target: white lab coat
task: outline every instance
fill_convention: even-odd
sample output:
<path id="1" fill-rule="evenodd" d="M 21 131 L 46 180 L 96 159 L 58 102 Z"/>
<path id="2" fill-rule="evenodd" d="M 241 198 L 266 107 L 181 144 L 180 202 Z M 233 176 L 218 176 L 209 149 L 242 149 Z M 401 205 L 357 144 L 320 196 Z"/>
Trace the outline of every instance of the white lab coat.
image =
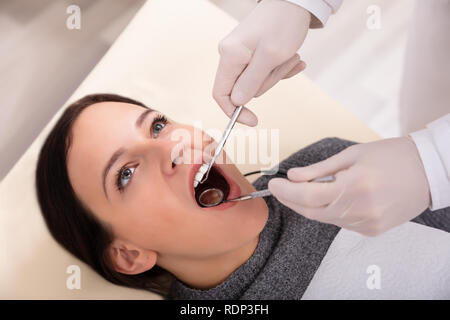
<path id="1" fill-rule="evenodd" d="M 445 208 L 450 206 L 450 61 L 450 35 L 450 0 L 432 0 L 422 1 L 418 0 L 414 11 L 405 58 L 404 74 L 400 97 L 399 109 L 403 134 L 408 134 L 415 142 L 426 172 L 431 194 L 431 210 Z M 343 0 L 285 0 L 307 9 L 313 16 L 310 28 L 323 27 L 331 14 L 335 13 L 341 5 Z"/>

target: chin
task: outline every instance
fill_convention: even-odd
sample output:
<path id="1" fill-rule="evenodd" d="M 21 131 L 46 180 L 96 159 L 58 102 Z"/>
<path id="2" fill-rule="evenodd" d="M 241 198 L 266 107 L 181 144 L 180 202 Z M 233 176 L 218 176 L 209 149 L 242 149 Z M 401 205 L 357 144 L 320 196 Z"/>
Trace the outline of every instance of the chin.
<path id="1" fill-rule="evenodd" d="M 242 206 L 236 206 L 230 210 L 234 210 L 236 214 L 236 218 L 234 222 L 234 227 L 236 231 L 238 229 L 249 235 L 250 239 L 261 232 L 266 224 L 268 217 L 269 212 L 268 207 L 264 199 L 260 198 L 249 200 L 243 201 L 239 204 Z"/>

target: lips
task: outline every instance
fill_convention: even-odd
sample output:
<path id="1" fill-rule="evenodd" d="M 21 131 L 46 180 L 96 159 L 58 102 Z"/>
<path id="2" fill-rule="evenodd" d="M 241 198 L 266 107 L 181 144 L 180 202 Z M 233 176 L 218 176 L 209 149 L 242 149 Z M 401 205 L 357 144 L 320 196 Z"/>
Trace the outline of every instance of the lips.
<path id="1" fill-rule="evenodd" d="M 210 172 L 210 176 L 208 176 L 208 180 L 203 183 L 207 183 L 212 187 L 218 187 L 221 189 L 225 189 L 225 199 L 230 199 L 239 196 L 241 192 L 239 185 L 232 180 L 224 171 L 218 164 L 214 164 Z M 197 203 L 195 195 L 195 191 L 193 187 L 193 183 L 195 176 L 199 169 L 202 163 L 192 165 L 189 175 L 188 185 L 192 198 Z M 201 207 L 199 204 L 199 207 L 205 210 L 224 210 L 233 206 L 237 204 L 237 202 L 230 202 L 226 203 L 223 203 L 217 206 L 211 207 Z M 222 185 L 218 186 L 212 185 L 209 181 L 212 172 L 215 176 L 219 175 L 223 177 L 225 181 L 219 177 L 217 177 L 218 183 Z M 201 184 L 196 188 L 201 188 L 206 189 Z M 228 186 L 223 185 L 224 184 L 228 184 Z M 211 171 L 214 170 L 215 172 Z"/>

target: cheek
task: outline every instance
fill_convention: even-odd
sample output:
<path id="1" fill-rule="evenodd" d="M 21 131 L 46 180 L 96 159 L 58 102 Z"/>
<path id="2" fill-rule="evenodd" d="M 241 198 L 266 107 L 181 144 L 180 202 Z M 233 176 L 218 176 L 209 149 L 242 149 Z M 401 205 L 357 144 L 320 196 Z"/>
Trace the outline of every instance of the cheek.
<path id="1" fill-rule="evenodd" d="M 113 223 L 116 234 L 135 243 L 144 247 L 160 250 L 170 244 L 176 231 L 186 225 L 188 214 L 183 211 L 183 207 L 174 201 L 169 201 L 169 197 L 145 196 L 134 197 L 133 203 L 125 206 L 118 210 L 117 217 Z"/>

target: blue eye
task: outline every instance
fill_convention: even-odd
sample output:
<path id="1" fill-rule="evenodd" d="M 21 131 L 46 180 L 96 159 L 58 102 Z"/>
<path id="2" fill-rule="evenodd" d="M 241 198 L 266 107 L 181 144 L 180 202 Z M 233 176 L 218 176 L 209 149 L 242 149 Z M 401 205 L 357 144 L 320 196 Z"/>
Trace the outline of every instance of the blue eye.
<path id="1" fill-rule="evenodd" d="M 152 133 L 152 137 L 155 138 L 156 138 L 166 125 L 168 121 L 168 120 L 165 116 L 161 115 L 158 116 L 153 119 L 151 127 Z"/>
<path id="2" fill-rule="evenodd" d="M 130 168 L 124 167 L 117 172 L 116 177 L 116 186 L 119 191 L 123 191 L 123 190 L 129 182 L 135 170 L 135 168 L 134 167 Z"/>
<path id="3" fill-rule="evenodd" d="M 159 134 L 162 129 L 164 128 L 164 124 L 160 123 L 158 123 L 154 125 L 154 129 L 153 130 L 154 134 Z"/>

